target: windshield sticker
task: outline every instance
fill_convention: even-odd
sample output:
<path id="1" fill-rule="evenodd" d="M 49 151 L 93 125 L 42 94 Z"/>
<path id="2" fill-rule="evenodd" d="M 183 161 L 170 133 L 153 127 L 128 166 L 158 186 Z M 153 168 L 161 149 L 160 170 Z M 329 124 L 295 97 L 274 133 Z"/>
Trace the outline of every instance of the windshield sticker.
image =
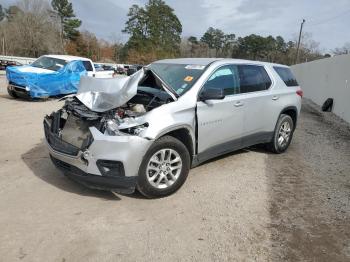
<path id="1" fill-rule="evenodd" d="M 182 92 L 186 89 L 182 88 L 179 88 L 177 91 L 178 96 L 179 95 L 183 93 Z"/>
<path id="2" fill-rule="evenodd" d="M 188 76 L 184 78 L 184 81 L 186 82 L 190 82 L 194 79 L 193 78 L 192 76 Z"/>
<path id="3" fill-rule="evenodd" d="M 204 70 L 205 68 L 205 66 L 201 65 L 188 65 L 184 68 L 186 69 L 193 70 Z"/>

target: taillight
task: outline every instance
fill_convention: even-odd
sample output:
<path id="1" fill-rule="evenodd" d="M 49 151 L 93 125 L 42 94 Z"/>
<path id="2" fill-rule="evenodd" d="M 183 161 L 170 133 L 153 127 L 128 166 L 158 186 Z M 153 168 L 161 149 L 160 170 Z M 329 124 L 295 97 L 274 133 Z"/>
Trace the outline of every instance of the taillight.
<path id="1" fill-rule="evenodd" d="M 296 91 L 296 94 L 302 98 L 303 96 L 303 91 L 300 89 Z"/>

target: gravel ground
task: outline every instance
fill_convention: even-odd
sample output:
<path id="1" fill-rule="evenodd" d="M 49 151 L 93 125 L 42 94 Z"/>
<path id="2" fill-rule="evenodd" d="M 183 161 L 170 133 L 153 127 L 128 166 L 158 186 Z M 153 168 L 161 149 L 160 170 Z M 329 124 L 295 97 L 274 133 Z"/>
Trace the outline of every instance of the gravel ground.
<path id="1" fill-rule="evenodd" d="M 2 151 L 0 158 L 0 223 L 1 227 L 0 242 L 0 261 L 221 261 L 350 261 L 350 127 L 331 113 L 320 113 L 318 107 L 305 99 L 294 139 L 287 153 L 280 155 L 269 154 L 258 147 L 239 151 L 214 160 L 191 170 L 188 180 L 180 191 L 167 198 L 152 200 L 143 199 L 139 194 L 127 196 L 86 189 L 63 176 L 51 163 L 43 141 L 42 120 L 44 115 L 60 107 L 61 103 L 54 100 L 35 102 L 10 99 L 6 93 L 4 77 L 0 77 L 0 147 Z"/>

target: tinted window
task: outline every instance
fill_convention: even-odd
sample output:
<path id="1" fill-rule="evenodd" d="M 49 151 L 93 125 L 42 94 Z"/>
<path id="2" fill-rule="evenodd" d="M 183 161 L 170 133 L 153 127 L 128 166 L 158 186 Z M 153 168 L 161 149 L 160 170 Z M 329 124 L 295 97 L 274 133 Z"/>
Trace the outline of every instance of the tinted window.
<path id="1" fill-rule="evenodd" d="M 203 91 L 205 89 L 224 89 L 225 96 L 226 95 L 239 94 L 239 82 L 238 71 L 237 66 L 223 66 L 215 71 L 208 80 L 203 87 Z"/>
<path id="2" fill-rule="evenodd" d="M 274 69 L 284 82 L 287 86 L 299 86 L 299 85 L 296 79 L 290 69 L 291 68 L 279 67 L 274 67 Z"/>
<path id="3" fill-rule="evenodd" d="M 89 72 L 93 71 L 93 69 L 92 65 L 90 61 L 82 61 L 83 64 L 86 70 L 87 71 L 91 71 Z"/>
<path id="4" fill-rule="evenodd" d="M 272 82 L 263 66 L 247 65 L 238 65 L 239 74 L 240 82 L 240 92 L 243 93 L 253 92 L 266 90 L 270 87 Z"/>

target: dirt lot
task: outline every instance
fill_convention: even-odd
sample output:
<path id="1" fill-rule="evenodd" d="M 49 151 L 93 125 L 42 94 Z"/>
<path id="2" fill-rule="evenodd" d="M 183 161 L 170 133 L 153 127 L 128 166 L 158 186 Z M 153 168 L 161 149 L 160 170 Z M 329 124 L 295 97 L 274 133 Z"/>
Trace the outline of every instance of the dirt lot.
<path id="1" fill-rule="evenodd" d="M 86 189 L 63 176 L 51 163 L 43 141 L 42 120 L 44 115 L 60 107 L 61 103 L 54 100 L 42 102 L 33 102 L 10 99 L 6 93 L 5 82 L 1 77 L 0 82 L 0 168 L 0 261 L 220 261 L 350 261 L 350 127 L 331 114 L 320 113 L 314 105 L 305 101 L 301 118 L 291 146 L 287 153 L 280 155 L 269 154 L 258 148 L 243 150 L 215 160 L 191 170 L 188 180 L 180 191 L 174 195 L 163 199 L 147 200 L 138 195 L 126 196 Z"/>

